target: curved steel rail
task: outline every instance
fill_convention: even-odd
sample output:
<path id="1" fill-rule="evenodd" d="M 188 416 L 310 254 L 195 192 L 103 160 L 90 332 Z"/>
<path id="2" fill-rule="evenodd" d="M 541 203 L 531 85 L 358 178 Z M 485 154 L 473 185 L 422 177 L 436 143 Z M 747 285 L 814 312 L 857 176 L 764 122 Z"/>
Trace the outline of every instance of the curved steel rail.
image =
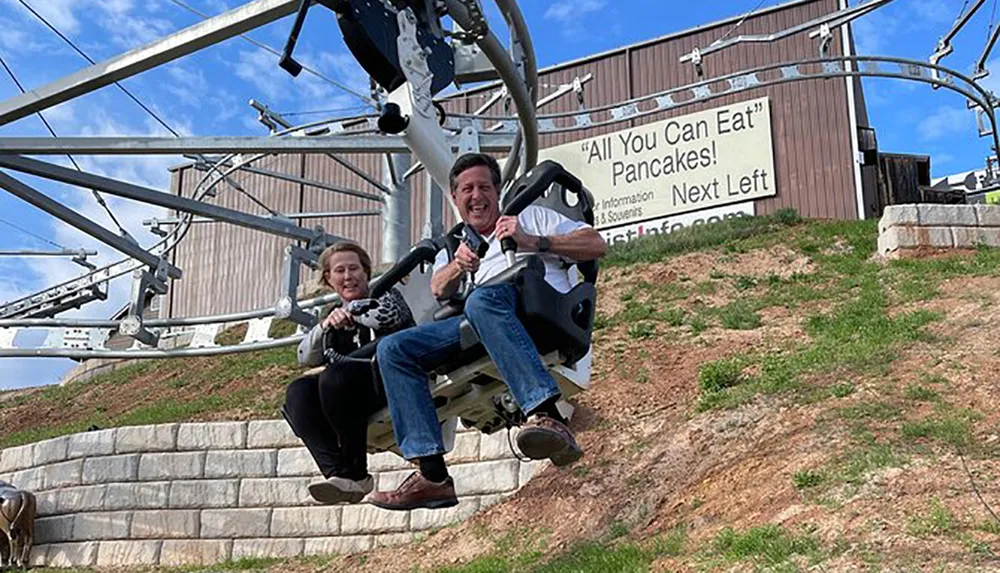
<path id="1" fill-rule="evenodd" d="M 525 148 L 525 170 L 531 169 L 537 162 L 539 147 L 539 134 L 533 95 L 529 93 L 528 87 L 517 72 L 513 61 L 503 46 L 493 33 L 488 30 L 476 43 L 496 69 L 516 105 L 517 116 Z M 474 23 L 462 0 L 445 0 L 448 12 L 457 23 L 465 29 L 474 28 Z M 508 158 L 504 171 L 510 171 L 510 165 L 515 165 L 519 149 L 515 148 Z M 519 24 L 515 29 L 519 36 L 527 36 L 527 30 L 519 30 Z M 511 26 L 518 24 L 517 18 L 511 13 Z"/>

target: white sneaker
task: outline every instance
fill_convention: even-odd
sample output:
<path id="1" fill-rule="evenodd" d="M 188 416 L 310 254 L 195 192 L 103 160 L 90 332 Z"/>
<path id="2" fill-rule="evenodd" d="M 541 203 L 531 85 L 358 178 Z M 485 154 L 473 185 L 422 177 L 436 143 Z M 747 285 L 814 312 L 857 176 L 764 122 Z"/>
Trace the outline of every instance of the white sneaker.
<path id="1" fill-rule="evenodd" d="M 353 480 L 335 476 L 309 484 L 308 489 L 311 496 L 317 501 L 323 504 L 352 503 L 358 503 L 369 493 L 374 490 L 374 478 L 369 475 L 361 480 Z"/>

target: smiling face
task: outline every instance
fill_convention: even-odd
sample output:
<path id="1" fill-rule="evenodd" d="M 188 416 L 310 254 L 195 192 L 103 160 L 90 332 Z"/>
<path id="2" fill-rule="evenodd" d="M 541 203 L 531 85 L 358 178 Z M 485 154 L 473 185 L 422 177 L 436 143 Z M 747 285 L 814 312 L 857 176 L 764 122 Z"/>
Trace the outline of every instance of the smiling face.
<path id="1" fill-rule="evenodd" d="M 483 165 L 477 165 L 461 172 L 456 178 L 452 196 L 462 220 L 484 235 L 492 232 L 500 215 L 499 202 L 499 191 L 493 181 L 492 173 L 488 167 Z"/>
<path id="2" fill-rule="evenodd" d="M 356 252 L 349 251 L 334 252 L 330 257 L 325 275 L 327 283 L 340 297 L 345 302 L 365 298 L 368 294 L 368 277 Z"/>

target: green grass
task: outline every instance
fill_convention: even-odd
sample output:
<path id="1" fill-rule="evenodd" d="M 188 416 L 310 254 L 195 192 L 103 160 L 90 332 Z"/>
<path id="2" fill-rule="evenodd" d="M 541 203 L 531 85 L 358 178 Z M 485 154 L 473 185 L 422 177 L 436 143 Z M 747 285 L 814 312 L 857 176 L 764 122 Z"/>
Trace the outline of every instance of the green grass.
<path id="1" fill-rule="evenodd" d="M 699 388 L 706 394 L 716 394 L 743 383 L 745 378 L 743 371 L 747 363 L 746 358 L 738 357 L 729 359 L 723 359 L 706 363 L 700 367 L 698 377 Z"/>
<path id="2" fill-rule="evenodd" d="M 734 330 L 751 330 L 761 327 L 761 318 L 755 311 L 754 307 L 746 301 L 735 301 L 717 310 L 718 317 L 723 328 Z"/>
<path id="3" fill-rule="evenodd" d="M 889 403 L 888 402 L 866 402 L 851 406 L 838 409 L 838 414 L 841 419 L 852 422 L 869 421 L 867 420 L 886 421 L 893 420 L 899 418 L 903 413 L 902 408 Z"/>
<path id="4" fill-rule="evenodd" d="M 843 398 L 848 396 L 854 393 L 855 389 L 854 385 L 850 383 L 838 383 L 831 386 L 829 390 L 832 396 L 839 398 Z"/>
<path id="5" fill-rule="evenodd" d="M 623 541 L 629 530 L 620 524 L 612 526 L 604 540 L 580 543 L 556 554 L 545 554 L 543 542 L 525 540 L 523 534 L 514 536 L 508 535 L 496 542 L 496 549 L 490 554 L 479 557 L 466 564 L 435 569 L 434 573 L 618 573 L 644 573 L 650 570 L 650 565 L 661 557 L 682 555 L 687 545 L 687 529 L 677 528 L 665 534 L 641 542 Z"/>
<path id="6" fill-rule="evenodd" d="M 950 510 L 943 506 L 938 499 L 934 499 L 928 511 L 910 519 L 907 528 L 907 532 L 912 535 L 919 537 L 926 537 L 948 535 L 954 532 L 957 527 L 957 520 Z"/>
<path id="7" fill-rule="evenodd" d="M 745 355 L 746 363 L 759 365 L 760 374 L 746 377 L 738 384 L 716 392 L 704 392 L 698 408 L 702 411 L 715 408 L 731 408 L 745 403 L 757 395 L 780 393 L 800 387 L 804 375 L 834 372 L 854 375 L 883 373 L 896 357 L 899 350 L 905 344 L 928 338 L 922 328 L 940 317 L 936 313 L 919 311 L 889 315 L 887 299 L 872 269 L 868 269 L 869 275 L 858 282 L 856 298 L 847 299 L 826 314 L 814 314 L 805 321 L 804 327 L 812 343 L 792 348 L 783 352 L 763 355 Z"/>
<path id="8" fill-rule="evenodd" d="M 825 481 L 825 477 L 821 472 L 810 470 L 802 470 L 795 473 L 792 480 L 795 488 L 800 490 L 814 488 L 820 485 Z"/>
<path id="9" fill-rule="evenodd" d="M 970 448 L 973 444 L 972 424 L 983 417 L 980 413 L 965 409 L 955 408 L 946 404 L 941 404 L 932 415 L 919 420 L 907 421 L 901 426 L 900 431 L 903 437 L 911 440 L 928 439 L 944 444 L 963 452 Z"/>
<path id="10" fill-rule="evenodd" d="M 652 337 L 656 335 L 656 329 L 655 324 L 643 321 L 631 325 L 628 330 L 628 337 L 635 339 L 644 339 Z"/>
<path id="11" fill-rule="evenodd" d="M 909 400 L 921 402 L 932 402 L 940 399 L 940 394 L 936 391 L 924 385 L 914 384 L 910 383 L 906 388 L 903 395 Z"/>
<path id="12" fill-rule="evenodd" d="M 797 570 L 796 564 L 790 561 L 794 557 L 799 556 L 811 562 L 817 562 L 823 559 L 819 540 L 809 533 L 794 534 L 777 525 L 764 525 L 741 532 L 728 527 L 720 531 L 712 542 L 710 551 L 712 556 L 719 558 L 726 562 L 749 562 L 765 567 L 769 570 Z"/>
<path id="13" fill-rule="evenodd" d="M 829 483 L 833 484 L 842 483 L 856 486 L 866 483 L 870 474 L 876 471 L 891 467 L 898 467 L 904 464 L 906 459 L 895 450 L 890 444 L 869 441 L 849 450 L 835 459 L 826 473 L 831 476 Z"/>

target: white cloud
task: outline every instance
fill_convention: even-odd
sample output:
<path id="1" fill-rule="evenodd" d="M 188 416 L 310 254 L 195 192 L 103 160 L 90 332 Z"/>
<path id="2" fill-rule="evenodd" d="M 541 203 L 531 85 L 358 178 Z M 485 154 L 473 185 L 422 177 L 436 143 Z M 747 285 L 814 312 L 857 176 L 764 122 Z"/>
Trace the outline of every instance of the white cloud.
<path id="1" fill-rule="evenodd" d="M 39 2 L 31 3 L 32 8 L 53 25 L 65 33 L 77 33 L 80 23 L 76 16 L 76 11 L 81 9 L 93 0 L 46 0 Z M 2 0 L 27 18 L 35 18 L 16 0 Z"/>
<path id="2" fill-rule="evenodd" d="M 573 40 L 581 40 L 588 36 L 589 31 L 583 24 L 584 19 L 592 14 L 602 11 L 607 4 L 606 0 L 561 0 L 549 5 L 542 18 L 557 23 L 561 36 Z M 606 22 L 608 27 L 613 26 L 612 22 Z"/>
<path id="3" fill-rule="evenodd" d="M 203 96 L 209 84 L 202 70 L 188 67 L 177 64 L 168 67 L 167 72 L 173 82 L 163 85 L 164 89 L 175 96 L 183 103 L 190 105 L 197 105 L 203 102 Z"/>
<path id="4" fill-rule="evenodd" d="M 950 24 L 955 17 L 954 5 L 940 0 L 911 0 L 907 6 L 914 12 L 915 17 L 928 23 L 933 25 L 942 24 Z"/>
<path id="5" fill-rule="evenodd" d="M 563 0 L 551 4 L 544 14 L 545 19 L 552 20 L 566 24 L 578 22 L 589 13 L 596 12 L 604 8 L 607 3 L 606 0 Z"/>
<path id="6" fill-rule="evenodd" d="M 0 18 L 0 48 L 2 48 L 5 54 L 31 54 L 45 48 L 46 44 L 37 35 L 26 29 L 22 24 L 6 18 Z"/>
<path id="7" fill-rule="evenodd" d="M 61 104 L 48 108 L 42 112 L 47 121 L 52 125 L 54 129 L 59 133 L 58 124 L 69 124 L 73 123 L 76 117 L 75 111 L 76 109 L 76 104 L 72 99 Z"/>
<path id="8" fill-rule="evenodd" d="M 238 77 L 248 82 L 259 90 L 269 101 L 281 101 L 289 99 L 290 95 L 287 85 L 287 73 L 277 66 L 277 58 L 271 54 L 260 50 L 241 50 L 238 55 L 238 62 L 235 66 L 235 72 Z"/>
<path id="9" fill-rule="evenodd" d="M 946 165 L 953 162 L 955 158 L 953 155 L 946 153 L 932 153 L 932 165 L 939 166 Z"/>
<path id="10" fill-rule="evenodd" d="M 961 108 L 942 106 L 919 122 L 916 128 L 921 139 L 927 141 L 933 141 L 949 135 L 958 134 L 968 134 L 975 128 L 973 111 Z"/>
<path id="11" fill-rule="evenodd" d="M 164 36 L 175 28 L 169 20 L 149 17 L 149 15 L 134 15 L 126 13 L 110 13 L 107 17 L 101 20 L 101 26 L 111 34 L 111 39 L 113 43 L 123 48 L 128 49 L 149 43 Z"/>
<path id="12" fill-rule="evenodd" d="M 863 17 L 853 22 L 851 26 L 854 36 L 856 53 L 863 55 L 876 55 L 883 52 L 884 42 L 888 34 L 887 30 L 880 27 L 874 19 L 874 15 L 867 17 Z"/>

